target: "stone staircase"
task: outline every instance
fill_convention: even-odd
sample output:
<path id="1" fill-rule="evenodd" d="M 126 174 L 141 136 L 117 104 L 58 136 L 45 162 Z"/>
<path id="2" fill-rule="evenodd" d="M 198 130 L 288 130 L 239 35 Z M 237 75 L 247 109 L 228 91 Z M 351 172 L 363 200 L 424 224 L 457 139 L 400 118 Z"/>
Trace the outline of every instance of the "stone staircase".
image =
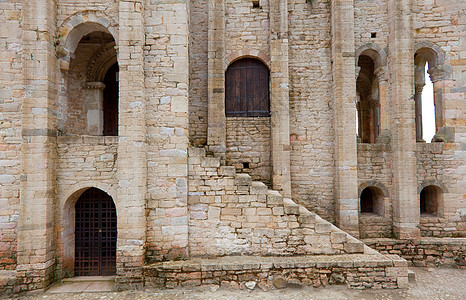
<path id="1" fill-rule="evenodd" d="M 236 172 L 235 167 L 223 165 L 222 158 L 207 154 L 204 148 L 189 148 L 189 175 L 188 199 L 189 221 L 189 250 L 191 259 L 182 261 L 170 261 L 157 263 L 145 266 L 143 271 L 146 285 L 169 288 L 177 286 L 211 284 L 241 285 L 248 281 L 270 285 L 274 278 L 280 278 L 286 281 L 317 286 L 332 283 L 346 283 L 349 287 L 366 288 L 391 288 L 406 287 L 408 283 L 408 271 L 406 261 L 396 255 L 383 255 L 367 246 L 363 243 L 290 199 L 284 197 L 277 191 L 269 189 L 264 183 L 252 180 L 248 174 Z"/>
<path id="2" fill-rule="evenodd" d="M 236 223 L 241 223 L 241 229 L 251 228 L 248 226 L 255 223 L 255 230 L 264 222 L 248 222 L 253 216 L 266 218 L 270 217 L 265 227 L 269 228 L 280 228 L 288 231 L 288 237 L 286 250 L 280 251 L 263 252 L 259 251 L 246 252 L 252 254 L 274 255 L 362 253 L 371 250 L 361 242 L 345 232 L 288 198 L 284 198 L 279 192 L 268 188 L 263 182 L 253 181 L 249 175 L 244 173 L 237 173 L 233 166 L 222 166 L 221 158 L 207 155 L 204 148 L 191 148 L 189 153 L 190 167 L 190 180 L 195 180 L 195 184 L 190 186 L 190 196 L 200 194 L 195 185 L 203 184 L 200 180 L 208 183 L 210 187 L 219 190 L 225 189 L 225 195 L 218 193 L 222 200 L 218 203 L 208 203 L 211 205 L 223 208 L 242 209 L 236 212 Z M 222 185 L 219 181 L 230 179 L 230 185 Z M 237 203 L 231 202 L 227 198 L 239 199 Z M 211 192 L 201 188 L 204 193 Z M 241 218 L 244 214 L 246 218 Z"/>

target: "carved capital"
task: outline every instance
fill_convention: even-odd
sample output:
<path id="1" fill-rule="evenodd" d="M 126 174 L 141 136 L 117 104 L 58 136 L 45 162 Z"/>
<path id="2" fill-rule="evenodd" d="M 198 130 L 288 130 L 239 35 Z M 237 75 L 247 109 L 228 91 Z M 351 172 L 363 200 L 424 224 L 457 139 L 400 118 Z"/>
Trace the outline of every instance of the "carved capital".
<path id="1" fill-rule="evenodd" d="M 388 81 L 388 76 L 387 67 L 382 66 L 382 67 L 377 68 L 374 72 L 379 82 L 386 81 Z"/>
<path id="2" fill-rule="evenodd" d="M 425 83 L 416 83 L 415 86 L 415 94 L 422 94 L 423 89 L 425 85 Z"/>
<path id="3" fill-rule="evenodd" d="M 105 88 L 105 84 L 101 82 L 86 82 L 84 88 L 89 89 L 95 89 L 104 90 Z"/>
<path id="4" fill-rule="evenodd" d="M 355 79 L 356 81 L 358 77 L 361 70 L 361 67 L 357 66 L 355 66 Z"/>

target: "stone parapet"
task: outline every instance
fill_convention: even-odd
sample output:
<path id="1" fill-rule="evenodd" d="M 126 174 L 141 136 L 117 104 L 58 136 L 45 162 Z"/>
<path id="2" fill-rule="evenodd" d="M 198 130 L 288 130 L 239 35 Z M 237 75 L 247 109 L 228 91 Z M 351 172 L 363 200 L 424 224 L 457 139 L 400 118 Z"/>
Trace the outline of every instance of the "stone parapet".
<path id="1" fill-rule="evenodd" d="M 325 286 L 329 284 L 344 284 L 351 288 L 408 288 L 408 270 L 406 261 L 396 255 L 364 254 L 353 254 L 353 255 L 273 257 L 253 256 L 238 256 L 222 257 L 214 259 L 194 259 L 182 261 L 172 261 L 152 264 L 144 267 L 145 286 L 161 288 L 171 288 L 187 286 L 214 285 L 243 288 L 246 283 L 256 285 L 264 289 L 269 289 L 280 286 L 281 287 L 301 285 Z"/>

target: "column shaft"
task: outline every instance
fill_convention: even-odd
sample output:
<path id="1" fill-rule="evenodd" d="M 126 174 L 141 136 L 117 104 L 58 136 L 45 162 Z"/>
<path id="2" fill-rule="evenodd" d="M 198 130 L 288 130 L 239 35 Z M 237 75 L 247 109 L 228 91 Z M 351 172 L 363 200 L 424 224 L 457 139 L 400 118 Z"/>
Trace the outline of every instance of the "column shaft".
<path id="1" fill-rule="evenodd" d="M 393 210 L 394 234 L 401 239 L 415 238 L 420 236 L 418 226 L 420 217 L 419 200 L 416 188 L 417 184 L 415 151 L 416 147 L 414 103 L 413 99 L 414 85 L 414 49 L 412 31 L 413 26 L 411 16 L 412 0 L 389 0 L 389 50 L 388 65 L 390 73 L 390 84 L 391 88 L 390 101 L 391 112 L 390 119 L 390 127 L 392 132 L 393 170 L 394 201 Z"/>
<path id="2" fill-rule="evenodd" d="M 332 86 L 334 101 L 335 153 L 335 199 L 337 223 L 339 227 L 355 236 L 359 236 L 358 213 L 357 161 L 357 148 L 355 132 L 356 124 L 356 108 L 355 104 L 356 94 L 355 74 L 354 23 L 354 4 L 352 0 L 331 0 L 331 7 L 332 18 L 331 22 L 332 48 L 332 65 L 333 81 Z"/>
<path id="3" fill-rule="evenodd" d="M 289 109 L 289 92 L 288 55 L 288 19 L 287 0 L 270 0 L 270 31 L 271 75 L 271 88 L 270 92 L 271 96 L 271 122 L 272 156 L 272 178 L 273 188 L 280 191 L 286 197 L 291 197 L 290 158 Z"/>

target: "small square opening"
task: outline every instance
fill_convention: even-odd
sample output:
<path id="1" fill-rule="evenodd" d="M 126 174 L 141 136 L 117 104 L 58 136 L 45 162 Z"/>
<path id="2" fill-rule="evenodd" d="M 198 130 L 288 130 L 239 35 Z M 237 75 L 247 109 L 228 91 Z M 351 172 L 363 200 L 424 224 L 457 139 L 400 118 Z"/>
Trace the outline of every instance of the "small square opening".
<path id="1" fill-rule="evenodd" d="M 249 169 L 250 165 L 249 167 L 249 162 L 243 162 L 243 169 Z"/>
<path id="2" fill-rule="evenodd" d="M 376 38 L 377 34 L 378 33 L 375 32 L 371 33 L 371 38 Z"/>
<path id="3" fill-rule="evenodd" d="M 253 8 L 260 8 L 260 1 L 258 0 L 254 0 L 252 1 L 253 5 Z"/>

